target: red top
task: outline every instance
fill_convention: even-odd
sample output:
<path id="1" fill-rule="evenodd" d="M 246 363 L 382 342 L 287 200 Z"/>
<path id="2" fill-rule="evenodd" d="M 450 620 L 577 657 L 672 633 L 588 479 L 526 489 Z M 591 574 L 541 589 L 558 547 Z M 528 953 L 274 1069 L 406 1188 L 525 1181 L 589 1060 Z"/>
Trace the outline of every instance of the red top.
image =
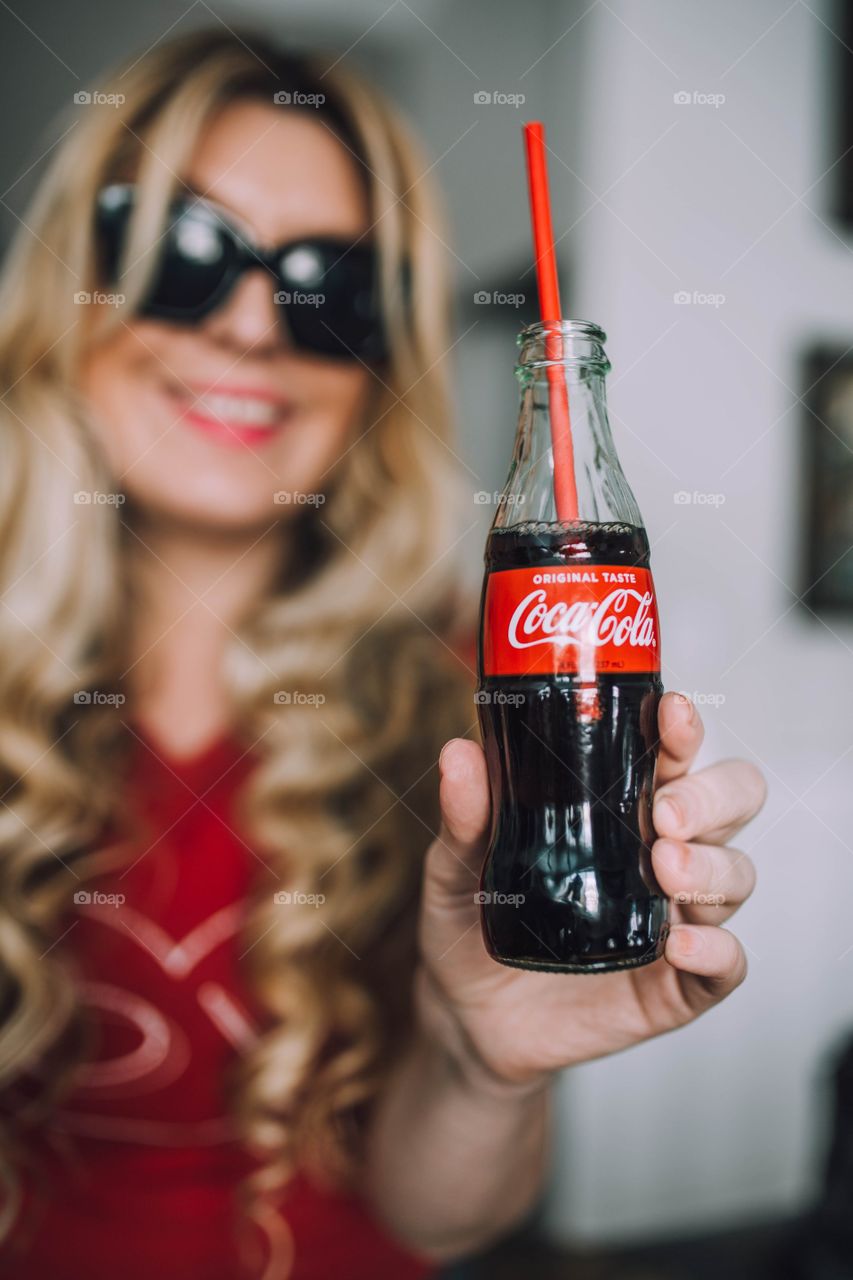
<path id="1" fill-rule="evenodd" d="M 300 1174 L 259 1221 L 238 1225 L 234 1192 L 252 1165 L 229 1124 L 225 1088 L 227 1070 L 259 1025 L 239 970 L 246 893 L 256 873 L 268 875 L 234 828 L 233 800 L 253 761 L 231 741 L 220 741 L 188 760 L 170 760 L 141 738 L 127 800 L 141 834 L 116 870 L 80 891 L 64 946 L 73 951 L 81 976 L 81 997 L 91 1012 L 98 1038 L 80 1084 L 50 1127 L 53 1150 L 37 1183 L 30 1181 L 15 1230 L 0 1252 L 3 1274 L 54 1280 L 226 1280 L 421 1280 L 432 1268 L 391 1242 L 357 1197 L 320 1188 Z"/>

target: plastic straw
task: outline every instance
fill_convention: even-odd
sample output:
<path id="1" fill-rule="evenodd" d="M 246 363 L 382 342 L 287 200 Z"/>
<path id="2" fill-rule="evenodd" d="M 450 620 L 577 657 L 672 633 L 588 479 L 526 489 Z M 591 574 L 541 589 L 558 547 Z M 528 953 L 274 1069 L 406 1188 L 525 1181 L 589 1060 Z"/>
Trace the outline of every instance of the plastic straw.
<path id="1" fill-rule="evenodd" d="M 531 215 L 541 321 L 545 324 L 562 321 L 547 171 L 544 124 L 537 121 L 526 123 L 523 127 L 526 151 Z M 563 352 L 562 333 L 545 330 L 545 358 L 560 362 L 546 366 L 549 389 L 549 415 L 553 462 L 555 508 L 559 521 L 573 521 L 578 519 L 578 506 L 568 393 L 562 361 Z"/>

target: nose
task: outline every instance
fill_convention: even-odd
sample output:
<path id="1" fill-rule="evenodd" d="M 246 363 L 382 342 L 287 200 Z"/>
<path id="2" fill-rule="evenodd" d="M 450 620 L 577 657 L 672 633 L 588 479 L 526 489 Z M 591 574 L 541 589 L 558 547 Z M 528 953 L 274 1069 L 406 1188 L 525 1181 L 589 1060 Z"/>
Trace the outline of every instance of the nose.
<path id="1" fill-rule="evenodd" d="M 284 329 L 274 295 L 277 286 L 268 272 L 260 268 L 245 272 L 223 304 L 208 319 L 205 326 L 208 336 L 215 341 L 231 348 L 237 353 L 244 352 L 262 353 L 280 349 L 283 342 Z"/>

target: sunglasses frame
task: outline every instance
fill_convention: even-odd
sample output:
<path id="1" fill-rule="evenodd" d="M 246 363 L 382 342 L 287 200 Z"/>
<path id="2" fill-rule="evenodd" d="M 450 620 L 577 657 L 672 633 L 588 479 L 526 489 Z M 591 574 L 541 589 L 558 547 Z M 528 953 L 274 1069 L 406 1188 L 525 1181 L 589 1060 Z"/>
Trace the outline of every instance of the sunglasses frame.
<path id="1" fill-rule="evenodd" d="M 203 303 L 176 307 L 148 298 L 139 306 L 141 314 L 177 323 L 192 324 L 209 316 L 225 302 L 242 276 L 249 270 L 264 270 L 276 284 L 276 294 L 302 292 L 302 284 L 285 278 L 281 271 L 281 261 L 287 254 L 304 247 L 322 252 L 335 251 L 339 256 L 324 271 L 325 276 L 350 254 L 371 267 L 375 318 L 366 324 L 367 336 L 356 351 L 345 345 L 330 326 L 325 326 L 342 349 L 331 351 L 301 341 L 291 318 L 301 304 L 276 300 L 288 320 L 289 337 L 296 348 L 319 356 L 379 363 L 388 355 L 381 307 L 378 303 L 378 267 L 376 250 L 371 246 L 328 235 L 296 237 L 270 249 L 261 248 L 237 215 L 206 196 L 190 194 L 173 199 L 169 206 L 169 223 L 158 244 L 172 235 L 180 217 L 189 211 L 201 209 L 215 225 L 217 233 L 225 239 L 228 248 L 222 278 Z M 109 222 L 132 214 L 136 189 L 134 183 L 110 183 L 102 188 L 97 196 L 96 223 L 104 243 Z M 126 225 L 119 230 L 117 250 L 107 268 L 107 275 L 117 282 Z M 405 264 L 402 273 L 404 293 L 409 295 L 409 270 Z M 315 292 L 323 292 L 321 282 Z"/>

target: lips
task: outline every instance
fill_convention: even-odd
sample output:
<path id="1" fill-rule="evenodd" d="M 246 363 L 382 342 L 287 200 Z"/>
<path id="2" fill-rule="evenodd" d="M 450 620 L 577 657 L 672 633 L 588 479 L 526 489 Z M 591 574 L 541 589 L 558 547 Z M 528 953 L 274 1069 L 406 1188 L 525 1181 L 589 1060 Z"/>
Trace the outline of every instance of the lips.
<path id="1" fill-rule="evenodd" d="M 200 385 L 188 384 L 170 388 L 170 393 L 179 412 L 179 420 L 203 432 L 221 443 L 239 446 L 258 445 L 272 440 L 293 412 L 293 405 L 279 395 L 260 388 L 216 384 Z"/>

